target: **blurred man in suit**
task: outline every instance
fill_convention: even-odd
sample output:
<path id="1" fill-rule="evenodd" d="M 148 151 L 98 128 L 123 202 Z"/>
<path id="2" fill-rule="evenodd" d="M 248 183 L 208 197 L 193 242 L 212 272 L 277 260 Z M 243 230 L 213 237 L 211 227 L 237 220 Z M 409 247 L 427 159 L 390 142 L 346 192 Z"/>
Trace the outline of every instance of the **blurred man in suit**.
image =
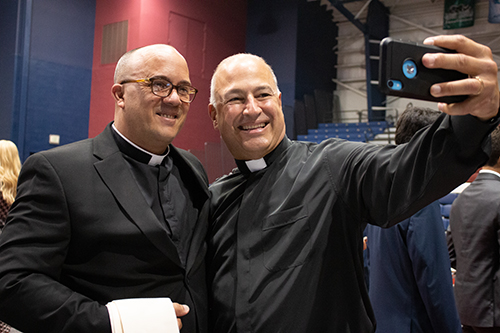
<path id="1" fill-rule="evenodd" d="M 463 332 L 472 333 L 500 332 L 500 126 L 491 134 L 492 142 L 492 153 L 486 165 L 482 168 L 474 181 L 455 200 L 452 205 L 450 217 L 450 237 L 455 249 L 456 265 L 455 292 L 458 310 L 463 327 Z"/>
<path id="2" fill-rule="evenodd" d="M 367 254 L 369 265 L 369 294 L 377 323 L 376 333 L 410 332 L 417 333 L 456 333 L 462 331 L 453 293 L 450 265 L 439 202 L 435 201 L 411 217 L 390 228 L 384 229 L 368 223 L 366 230 L 367 240 Z M 418 131 L 434 122 L 442 113 L 429 109 L 412 107 L 405 110 L 400 116 L 396 125 L 395 141 L 397 145 L 409 142 Z"/>

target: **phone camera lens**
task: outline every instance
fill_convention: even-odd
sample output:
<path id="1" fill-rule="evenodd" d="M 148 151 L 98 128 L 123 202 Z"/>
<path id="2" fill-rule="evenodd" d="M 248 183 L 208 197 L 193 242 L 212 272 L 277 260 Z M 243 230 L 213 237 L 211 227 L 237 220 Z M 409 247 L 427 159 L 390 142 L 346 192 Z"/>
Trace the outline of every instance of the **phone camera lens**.
<path id="1" fill-rule="evenodd" d="M 394 91 L 398 91 L 402 89 L 403 87 L 403 86 L 402 82 L 398 80 L 391 79 L 387 81 L 387 85 L 389 88 L 390 89 Z"/>
<path id="2" fill-rule="evenodd" d="M 409 59 L 405 61 L 404 62 L 402 67 L 403 73 L 408 79 L 413 79 L 417 74 L 417 68 L 416 64 L 413 60 Z"/>
<path id="3" fill-rule="evenodd" d="M 406 67 L 406 72 L 410 75 L 412 75 L 415 71 L 415 67 L 413 65 L 409 64 L 407 64 Z"/>

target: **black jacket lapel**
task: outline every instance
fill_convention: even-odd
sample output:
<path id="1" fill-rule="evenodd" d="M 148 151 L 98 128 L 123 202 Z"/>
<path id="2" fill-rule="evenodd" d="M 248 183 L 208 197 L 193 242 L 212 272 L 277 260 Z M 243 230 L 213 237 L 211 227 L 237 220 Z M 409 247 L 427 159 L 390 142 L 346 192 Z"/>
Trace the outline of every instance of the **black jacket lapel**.
<path id="1" fill-rule="evenodd" d="M 131 220 L 157 248 L 161 250 L 165 255 L 177 265 L 182 267 L 176 247 L 167 235 L 166 231 L 154 214 L 148 205 L 145 200 L 112 136 L 110 124 L 104 132 L 94 139 L 94 155 L 100 160 L 93 164 L 103 181 L 113 194 L 123 209 L 129 216 Z"/>

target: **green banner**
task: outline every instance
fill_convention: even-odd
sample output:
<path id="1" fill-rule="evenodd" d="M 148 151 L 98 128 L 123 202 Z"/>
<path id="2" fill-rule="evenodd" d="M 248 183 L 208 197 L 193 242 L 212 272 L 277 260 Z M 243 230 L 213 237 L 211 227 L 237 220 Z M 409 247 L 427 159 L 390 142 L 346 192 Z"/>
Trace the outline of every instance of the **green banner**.
<path id="1" fill-rule="evenodd" d="M 445 5 L 443 25 L 443 29 L 455 29 L 473 26 L 474 24 L 474 18 L 475 0 L 445 0 Z"/>

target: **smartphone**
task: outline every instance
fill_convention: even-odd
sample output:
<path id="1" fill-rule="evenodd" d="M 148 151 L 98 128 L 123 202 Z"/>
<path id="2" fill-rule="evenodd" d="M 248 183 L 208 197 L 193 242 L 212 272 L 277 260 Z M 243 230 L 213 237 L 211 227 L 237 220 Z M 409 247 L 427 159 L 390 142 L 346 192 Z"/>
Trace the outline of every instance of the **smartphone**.
<path id="1" fill-rule="evenodd" d="M 464 79 L 469 75 L 453 70 L 439 69 L 430 69 L 425 67 L 422 63 L 422 56 L 427 53 L 456 53 L 455 51 L 434 46 L 415 43 L 414 42 L 398 40 L 387 37 L 380 42 L 379 81 L 379 87 L 382 92 L 387 95 L 397 96 L 430 101 L 449 103 L 456 103 L 465 100 L 469 95 L 449 96 L 437 98 L 430 95 L 430 88 L 433 84 Z"/>

